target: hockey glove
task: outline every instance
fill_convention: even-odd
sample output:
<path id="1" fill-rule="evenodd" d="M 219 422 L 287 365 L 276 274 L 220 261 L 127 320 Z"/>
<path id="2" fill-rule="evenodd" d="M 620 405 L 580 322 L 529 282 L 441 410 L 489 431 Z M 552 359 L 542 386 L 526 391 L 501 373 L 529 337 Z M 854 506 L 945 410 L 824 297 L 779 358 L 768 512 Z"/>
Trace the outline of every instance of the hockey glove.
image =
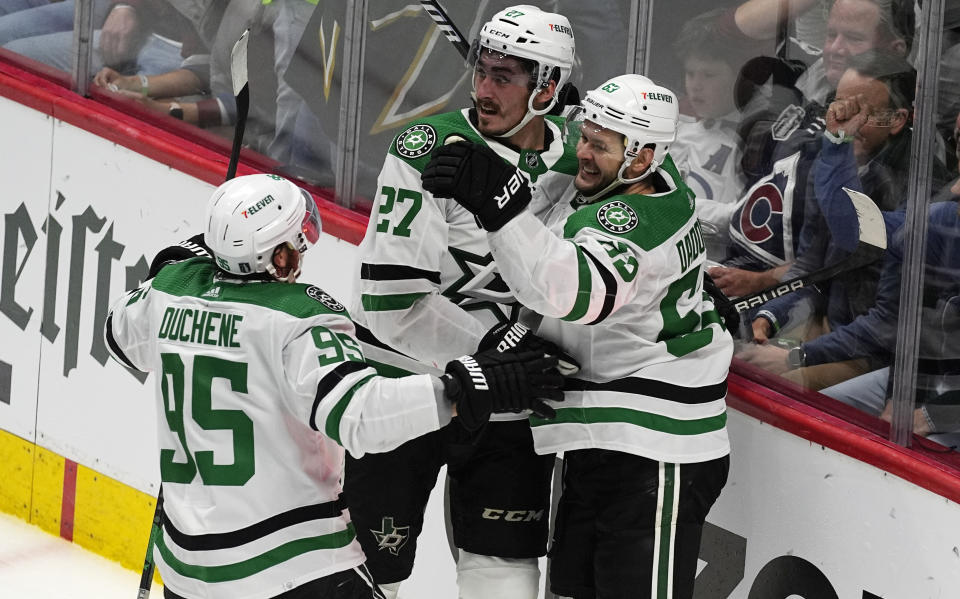
<path id="1" fill-rule="evenodd" d="M 522 211 L 530 201 L 531 195 L 526 179 L 520 170 L 506 162 L 487 146 L 463 141 L 459 141 L 438 147 L 433 153 L 421 176 L 423 187 L 437 197 L 452 198 L 476 216 L 481 226 L 488 231 L 496 231 Z"/>
<path id="2" fill-rule="evenodd" d="M 527 326 L 518 322 L 503 322 L 490 329 L 480 341 L 478 351 L 492 350 L 502 353 L 538 352 L 545 357 L 553 356 L 558 358 L 557 370 L 564 376 L 571 376 L 579 372 L 580 366 L 576 359 L 561 349 L 554 343 L 531 332 Z"/>
<path id="3" fill-rule="evenodd" d="M 539 399 L 543 398 L 558 402 L 563 400 L 563 378 L 556 369 L 557 358 L 544 356 L 537 352 L 502 354 L 492 350 L 462 357 L 448 363 L 441 379 L 447 399 L 457 405 L 457 413 L 463 427 L 471 431 L 479 429 L 487 422 L 492 412 L 519 412 L 529 408 L 543 418 L 555 418 L 556 412 Z"/>
<path id="4" fill-rule="evenodd" d="M 580 105 L 581 99 L 578 89 L 571 83 L 567 81 L 557 92 L 557 101 L 553 107 L 548 111 L 548 114 L 559 116 L 566 116 L 566 109 L 569 107 L 576 107 Z"/>
<path id="5" fill-rule="evenodd" d="M 173 246 L 169 246 L 158 253 L 154 258 L 149 268 L 147 279 L 153 278 L 166 265 L 184 260 L 201 256 L 211 256 L 205 243 L 203 234 L 198 234 Z"/>

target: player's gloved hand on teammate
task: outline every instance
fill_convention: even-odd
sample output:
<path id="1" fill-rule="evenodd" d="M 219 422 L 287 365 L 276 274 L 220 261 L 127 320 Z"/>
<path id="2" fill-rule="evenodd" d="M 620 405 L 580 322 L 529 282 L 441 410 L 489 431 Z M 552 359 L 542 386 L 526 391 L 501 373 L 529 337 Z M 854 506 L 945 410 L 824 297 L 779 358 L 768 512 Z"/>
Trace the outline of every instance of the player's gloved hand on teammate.
<path id="1" fill-rule="evenodd" d="M 558 116 L 565 116 L 568 107 L 576 107 L 580 105 L 581 101 L 579 90 L 571 83 L 567 81 L 557 92 L 557 101 L 547 114 Z"/>
<path id="2" fill-rule="evenodd" d="M 457 414 L 462 426 L 468 430 L 477 430 L 487 422 L 491 413 L 514 412 L 530 409 L 542 417 L 551 419 L 557 413 L 540 399 L 563 401 L 563 377 L 557 370 L 558 358 L 551 356 L 544 356 L 542 352 L 500 353 L 494 349 L 462 357 L 448 363 L 441 379 L 447 399 L 456 404 Z"/>
<path id="3" fill-rule="evenodd" d="M 201 233 L 194 236 L 175 245 L 163 249 L 155 256 L 150 265 L 146 279 L 148 280 L 156 276 L 163 267 L 169 264 L 201 256 L 210 256 L 209 251 L 205 244 L 203 234 Z"/>
<path id="4" fill-rule="evenodd" d="M 553 356 L 558 358 L 557 370 L 564 376 L 572 376 L 579 371 L 580 365 L 577 360 L 554 343 L 535 334 L 524 324 L 517 322 L 502 322 L 490 329 L 481 340 L 478 347 L 478 351 L 494 350 L 500 353 L 511 353 L 538 352 L 545 356 Z"/>
<path id="5" fill-rule="evenodd" d="M 481 226 L 488 231 L 496 231 L 522 211 L 531 200 L 531 194 L 525 177 L 518 168 L 509 164 L 487 146 L 464 141 L 458 141 L 437 147 L 421 175 L 423 187 L 437 197 L 452 198 L 476 216 Z"/>

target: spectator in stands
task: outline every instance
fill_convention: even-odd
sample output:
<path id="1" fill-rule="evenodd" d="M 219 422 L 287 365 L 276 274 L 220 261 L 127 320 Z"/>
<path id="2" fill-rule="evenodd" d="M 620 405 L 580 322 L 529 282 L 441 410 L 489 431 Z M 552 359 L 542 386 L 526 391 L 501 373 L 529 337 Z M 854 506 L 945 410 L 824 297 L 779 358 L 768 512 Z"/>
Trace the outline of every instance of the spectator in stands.
<path id="1" fill-rule="evenodd" d="M 795 256 L 802 224 L 805 198 L 812 192 L 813 182 L 808 180 L 809 169 L 819 150 L 826 99 L 831 96 L 851 56 L 873 49 L 885 49 L 904 56 L 913 37 L 912 3 L 903 4 L 898 0 L 837 0 L 830 12 L 823 58 L 798 74 L 796 64 L 761 59 L 745 68 L 737 87 L 742 95 L 741 110 L 744 114 L 741 135 L 745 141 L 742 164 L 750 186 L 741 199 L 742 204 L 730 220 L 731 254 L 724 267 L 711 268 L 709 274 L 727 296 L 741 296 L 772 286 L 781 280 Z M 796 93 L 774 94 L 771 102 L 769 90 L 770 83 L 796 87 Z"/>
<path id="2" fill-rule="evenodd" d="M 686 183 L 696 194 L 698 215 L 701 221 L 709 259 L 717 262 L 725 258 L 729 239 L 727 232 L 732 208 L 743 190 L 743 177 L 740 167 L 740 147 L 737 132 L 739 113 L 734 103 L 734 85 L 738 71 L 749 56 L 754 55 L 758 49 L 757 44 L 732 45 L 714 26 L 724 9 L 717 9 L 702 14 L 686 23 L 681 30 L 675 43 L 675 52 L 684 69 L 685 96 L 681 101 L 681 112 L 676 143 L 671 146 L 671 154 Z"/>
<path id="3" fill-rule="evenodd" d="M 960 177 L 949 186 L 938 192 L 930 209 L 924 279 L 925 284 L 921 320 L 916 407 L 914 413 L 914 433 L 955 448 L 960 446 L 960 372 L 956 366 L 960 353 L 956 339 L 960 323 L 960 287 L 960 220 L 957 216 L 957 202 L 960 198 Z M 885 261 L 875 308 L 838 333 L 861 341 L 857 344 L 873 354 L 886 356 L 896 346 L 896 328 L 903 249 L 903 230 L 897 230 L 891 234 L 890 250 Z M 889 421 L 892 416 L 890 367 L 885 367 L 824 389 L 824 394 Z M 884 216 L 889 230 L 905 221 L 901 212 Z M 960 138 L 960 113 L 954 119 L 954 138 Z M 957 158 L 960 163 L 960 148 L 956 148 Z"/>
<path id="4" fill-rule="evenodd" d="M 126 73 L 156 74 L 169 70 L 179 63 L 181 34 L 190 27 L 189 21 L 168 4 L 160 0 L 115 0 L 109 4 L 105 20 L 96 18 L 91 63 L 94 72 L 106 65 Z M 73 23 L 71 10 L 69 26 L 40 32 L 29 36 L 18 35 L 10 41 L 4 41 L 3 48 L 63 71 L 71 71 L 73 59 Z M 39 14 L 40 9 L 35 9 L 37 18 L 46 18 Z M 4 28 L 0 22 L 0 32 Z"/>
<path id="5" fill-rule="evenodd" d="M 1 0 L 0 5 L 0 46 L 17 39 L 59 32 L 68 32 L 73 30 L 75 0 L 50 1 L 46 0 Z M 99 24 L 106 18 L 110 8 L 110 2 L 106 0 L 93 0 L 93 22 Z"/>
<path id="6" fill-rule="evenodd" d="M 857 238 L 856 215 L 840 210 L 849 205 L 843 187 L 867 192 L 882 210 L 903 209 L 905 200 L 910 139 L 910 113 L 915 87 L 915 73 L 904 60 L 883 52 L 869 52 L 855 58 L 841 80 L 836 99 L 829 107 L 823 150 L 815 165 L 816 201 L 808 202 L 800 256 L 787 278 L 811 272 L 843 258 L 842 246 L 853 249 L 844 239 Z M 889 363 L 889 354 L 869 350 L 871 342 L 844 335 L 816 335 L 844 327 L 875 304 L 878 274 L 875 266 L 847 273 L 826 285 L 825 296 L 808 288 L 766 303 L 752 324 L 754 340 L 765 345 L 746 348 L 739 356 L 813 389 L 822 389 Z M 805 342 L 792 351 L 765 342 L 787 324 L 797 329 L 797 319 L 792 313 L 802 301 L 811 302 L 815 313 L 825 315 L 826 325 L 812 327 L 816 332 L 799 334 Z M 935 190 L 948 179 L 944 165 L 935 162 L 933 174 Z M 839 237 L 831 244 L 826 222 Z M 878 326 L 895 326 L 895 316 L 889 323 L 880 322 Z M 845 225 L 847 234 L 840 232 Z"/>

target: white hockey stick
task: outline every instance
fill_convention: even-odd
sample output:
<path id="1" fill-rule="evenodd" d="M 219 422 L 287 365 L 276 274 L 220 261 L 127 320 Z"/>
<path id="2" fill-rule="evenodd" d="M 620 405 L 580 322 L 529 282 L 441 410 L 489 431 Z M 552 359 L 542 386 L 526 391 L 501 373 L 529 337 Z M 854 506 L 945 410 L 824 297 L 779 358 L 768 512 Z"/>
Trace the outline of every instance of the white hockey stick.
<path id="1" fill-rule="evenodd" d="M 248 29 L 240 37 L 233 47 L 231 54 L 231 73 L 233 90 L 236 100 L 237 115 L 235 125 L 233 142 L 225 180 L 231 180 L 236 174 L 249 106 L 249 86 L 248 82 L 247 49 L 250 30 Z"/>
<path id="2" fill-rule="evenodd" d="M 707 290 L 715 299 L 718 310 L 725 318 L 749 310 L 778 297 L 832 278 L 839 274 L 874 262 L 881 258 L 887 247 L 886 230 L 881 212 L 869 196 L 851 189 L 843 188 L 849 197 L 856 211 L 859 224 L 859 238 L 855 250 L 844 259 L 832 265 L 805 275 L 786 281 L 753 294 L 732 299 L 728 298 L 717 288 Z"/>

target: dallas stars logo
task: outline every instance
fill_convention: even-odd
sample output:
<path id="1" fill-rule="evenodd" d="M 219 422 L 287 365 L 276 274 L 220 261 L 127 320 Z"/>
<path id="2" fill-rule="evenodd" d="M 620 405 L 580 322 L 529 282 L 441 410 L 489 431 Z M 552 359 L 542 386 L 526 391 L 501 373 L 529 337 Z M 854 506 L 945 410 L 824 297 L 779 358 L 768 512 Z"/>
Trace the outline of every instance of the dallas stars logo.
<path id="1" fill-rule="evenodd" d="M 614 201 L 604 205 L 598 210 L 597 217 L 600 225 L 609 231 L 620 234 L 625 233 L 635 228 L 638 223 L 638 216 L 631 207 L 621 201 Z"/>
<path id="2" fill-rule="evenodd" d="M 615 83 L 608 83 L 608 84 L 602 87 L 601 89 L 606 92 L 608 93 L 612 93 L 618 90 L 621 87 L 617 84 Z"/>
<path id="3" fill-rule="evenodd" d="M 420 157 L 427 154 L 434 147 L 437 137 L 435 129 L 432 126 L 424 124 L 419 124 L 411 127 L 398 136 L 396 143 L 396 150 L 401 156 L 411 159 Z"/>
<path id="4" fill-rule="evenodd" d="M 381 530 L 370 529 L 378 544 L 378 551 L 386 549 L 393 555 L 398 556 L 400 550 L 408 540 L 409 534 L 409 526 L 401 527 L 394 527 L 394 517 L 383 517 L 381 525 Z"/>
<path id="5" fill-rule="evenodd" d="M 490 253 L 482 256 L 451 246 L 450 253 L 463 274 L 442 292 L 444 296 L 467 311 L 488 310 L 501 322 L 512 316 L 519 308 L 511 290 L 502 279 Z"/>

